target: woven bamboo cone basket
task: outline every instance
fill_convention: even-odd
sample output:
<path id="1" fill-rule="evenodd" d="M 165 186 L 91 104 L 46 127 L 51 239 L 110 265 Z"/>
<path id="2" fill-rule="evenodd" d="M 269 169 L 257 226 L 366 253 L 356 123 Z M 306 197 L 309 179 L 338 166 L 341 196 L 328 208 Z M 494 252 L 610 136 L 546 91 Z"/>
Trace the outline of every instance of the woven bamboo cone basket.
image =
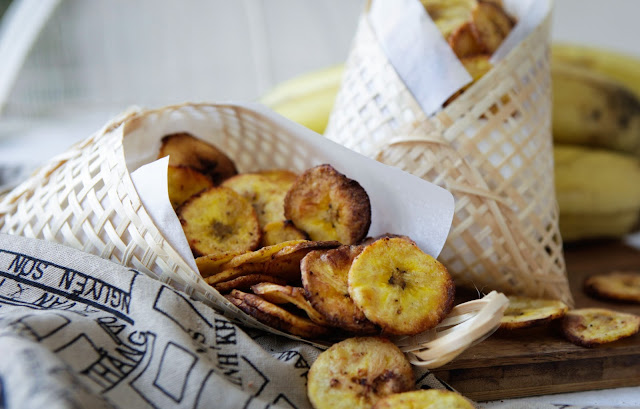
<path id="1" fill-rule="evenodd" d="M 346 65 L 342 84 L 325 133 L 327 137 L 365 155 L 399 168 L 446 188 L 453 193 L 456 203 L 453 226 L 439 260 L 445 264 L 459 285 L 483 291 L 495 290 L 510 294 L 559 299 L 572 306 L 558 224 L 558 210 L 555 197 L 551 129 L 551 93 L 549 50 L 550 16 L 484 76 L 444 108 L 430 117 L 426 116 L 385 55 L 365 13 L 361 18 Z"/>
<path id="2" fill-rule="evenodd" d="M 111 121 L 102 129 L 51 160 L 20 185 L 0 198 L 0 232 L 60 243 L 135 269 L 158 279 L 206 303 L 234 322 L 299 340 L 300 338 L 265 325 L 239 310 L 208 284 L 163 234 L 144 205 L 132 177 L 132 171 L 155 159 L 163 136 L 174 132 L 189 132 L 217 146 L 233 160 L 240 173 L 264 169 L 283 168 L 300 172 L 329 159 L 302 138 L 295 138 L 303 131 L 313 133 L 296 124 L 285 126 L 269 111 L 245 104 L 183 104 L 151 110 L 132 109 Z M 440 326 L 414 337 L 403 337 L 396 340 L 397 345 L 407 352 L 415 364 L 430 367 L 443 365 L 465 349 L 496 329 L 508 302 L 503 294 L 493 292 L 481 299 L 457 306 Z M 314 342 L 319 348 L 328 345 Z M 312 135 L 316 141 L 321 136 Z"/>

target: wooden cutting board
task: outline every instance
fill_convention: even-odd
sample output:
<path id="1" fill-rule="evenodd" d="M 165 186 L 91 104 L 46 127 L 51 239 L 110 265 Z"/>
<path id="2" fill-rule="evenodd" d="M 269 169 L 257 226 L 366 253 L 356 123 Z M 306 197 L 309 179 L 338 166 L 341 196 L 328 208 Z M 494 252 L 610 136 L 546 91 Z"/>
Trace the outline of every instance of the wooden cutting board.
<path id="1" fill-rule="evenodd" d="M 583 348 L 566 341 L 558 331 L 557 324 L 544 327 L 512 331 L 508 334 L 497 332 L 481 343 L 470 348 L 450 363 L 433 371 L 440 378 L 469 398 L 480 401 L 609 388 L 640 385 L 640 334 L 608 344 L 593 348 Z M 588 307 L 603 307 L 633 313 L 640 315 L 640 304 L 624 304 L 593 299 L 583 292 L 582 283 L 587 276 L 616 269 L 640 271 L 640 252 L 617 241 L 582 243 L 565 249 L 565 258 L 571 287 L 577 308 Z"/>

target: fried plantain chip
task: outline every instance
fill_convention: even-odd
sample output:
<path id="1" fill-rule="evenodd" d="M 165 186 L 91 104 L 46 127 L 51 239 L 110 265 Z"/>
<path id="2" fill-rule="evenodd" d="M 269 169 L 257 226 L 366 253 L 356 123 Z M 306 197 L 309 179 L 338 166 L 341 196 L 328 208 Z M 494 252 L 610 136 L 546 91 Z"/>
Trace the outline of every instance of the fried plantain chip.
<path id="1" fill-rule="evenodd" d="M 289 220 L 282 220 L 280 221 L 270 222 L 263 227 L 261 244 L 263 247 L 293 240 L 308 240 L 309 238 L 307 234 L 301 230 L 295 227 L 295 225 Z"/>
<path id="2" fill-rule="evenodd" d="M 446 39 L 461 26 L 470 20 L 472 10 L 477 4 L 477 0 L 421 0 L 424 7 L 438 29 Z"/>
<path id="3" fill-rule="evenodd" d="M 508 296 L 509 304 L 501 320 L 500 329 L 512 329 L 527 328 L 542 325 L 564 316 L 568 310 L 568 306 L 561 301 L 555 300 L 538 299 L 519 296 Z"/>
<path id="4" fill-rule="evenodd" d="M 355 304 L 349 295 L 348 286 L 348 273 L 354 258 L 362 252 L 364 246 L 351 245 L 351 246 L 344 245 L 335 249 L 322 251 L 312 251 L 303 258 L 301 264 L 301 275 L 306 297 L 314 308 L 322 314 L 331 325 L 356 334 L 372 334 L 380 331 L 378 327 L 366 318 L 364 314 Z"/>
<path id="5" fill-rule="evenodd" d="M 470 21 L 466 21 L 460 25 L 449 34 L 447 38 L 447 42 L 459 59 L 467 58 L 482 54 L 484 51 L 484 47 L 476 37 Z"/>
<path id="6" fill-rule="evenodd" d="M 247 314 L 255 318 L 264 324 L 291 334 L 310 339 L 321 337 L 329 333 L 329 328 L 321 326 L 304 317 L 298 316 L 272 303 L 257 295 L 247 293 L 237 290 L 232 290 L 231 293 L 225 296 L 227 299 Z"/>
<path id="7" fill-rule="evenodd" d="M 291 220 L 298 228 L 306 232 L 312 240 L 336 240 L 344 244 L 354 244 L 362 240 L 366 235 L 371 223 L 371 208 L 369 198 L 362 186 L 355 181 L 336 171 L 331 165 L 325 164 L 309 169 L 298 177 L 296 181 L 286 195 L 284 203 L 284 213 L 286 218 Z"/>
<path id="8" fill-rule="evenodd" d="M 562 322 L 562 331 L 565 337 L 571 342 L 577 345 L 585 347 L 592 347 L 634 335 L 640 330 L 640 316 L 601 308 L 585 308 L 568 311 Z"/>
<path id="9" fill-rule="evenodd" d="M 288 281 L 296 281 L 300 280 L 300 263 L 303 257 L 309 252 L 313 250 L 335 248 L 341 244 L 334 241 L 324 241 L 320 242 L 314 241 L 299 240 L 297 241 L 286 242 L 264 248 L 251 253 L 244 254 L 233 259 L 222 266 L 220 272 L 205 278 L 206 282 L 212 285 L 244 275 L 251 274 L 262 274 L 273 275 L 284 279 Z"/>
<path id="10" fill-rule="evenodd" d="M 222 294 L 227 293 L 234 289 L 243 290 L 249 290 L 254 285 L 261 283 L 272 283 L 282 285 L 286 285 L 286 280 L 271 275 L 261 274 L 249 274 L 235 278 L 228 281 L 220 282 L 214 285 L 215 289 Z"/>
<path id="11" fill-rule="evenodd" d="M 354 259 L 348 274 L 348 287 L 350 296 L 368 319 L 381 327 L 384 333 L 402 335 L 410 335 L 419 333 L 436 326 L 450 311 L 453 307 L 455 288 L 453 281 L 446 268 L 438 261 L 424 252 L 412 241 L 401 238 L 382 238 L 365 247 L 363 251 Z"/>
<path id="12" fill-rule="evenodd" d="M 204 174 L 192 168 L 181 165 L 168 165 L 168 190 L 169 198 L 173 208 L 176 209 L 192 196 L 204 190 L 213 186 L 211 180 Z"/>
<path id="13" fill-rule="evenodd" d="M 592 276 L 586 279 L 584 284 L 585 292 L 595 297 L 610 300 L 626 302 L 640 303 L 640 272 L 622 271 L 616 271 L 606 274 L 600 274 Z"/>
<path id="14" fill-rule="evenodd" d="M 178 216 L 194 256 L 198 257 L 206 254 L 247 251 L 255 249 L 260 241 L 260 230 L 257 217 L 253 208 L 246 200 L 232 190 L 224 187 L 214 187 L 203 191 L 188 200 L 176 210 Z"/>
<path id="15" fill-rule="evenodd" d="M 284 198 L 290 188 L 298 176 L 294 173 L 286 170 L 270 170 L 261 172 L 240 174 L 227 179 L 222 185 L 232 189 L 248 200 L 256 210 L 261 228 L 272 222 L 284 220 Z"/>
<path id="16" fill-rule="evenodd" d="M 218 185 L 224 180 L 236 174 L 237 170 L 232 160 L 215 146 L 188 133 L 183 133 L 168 134 L 162 138 L 160 150 L 158 158 L 169 156 L 169 164 L 187 166 L 195 169 L 206 175 L 214 184 Z"/>
<path id="17" fill-rule="evenodd" d="M 209 276 L 219 272 L 222 266 L 224 265 L 234 258 L 238 256 L 247 253 L 244 251 L 232 251 L 228 252 L 220 253 L 215 253 L 197 257 L 195 258 L 195 262 L 202 277 L 205 278 Z"/>
<path id="18" fill-rule="evenodd" d="M 346 339 L 334 344 L 328 349 L 320 354 L 309 370 L 307 385 L 307 393 L 312 406 L 316 409 L 350 409 L 371 408 L 377 401 L 386 396 L 411 390 L 414 386 L 414 375 L 410 364 L 405 356 L 395 344 L 383 337 L 356 337 Z"/>
<path id="19" fill-rule="evenodd" d="M 483 1 L 479 1 L 471 12 L 471 17 L 472 21 L 471 28 L 477 40 L 484 48 L 483 53 L 493 54 L 497 49 L 515 25 L 515 21 L 497 4 L 493 2 Z"/>
<path id="20" fill-rule="evenodd" d="M 446 390 L 432 389 L 426 390 L 422 390 L 410 391 L 389 395 L 378 401 L 372 408 L 373 409 L 462 409 L 474 409 L 475 407 L 472 402 L 457 392 Z"/>
<path id="21" fill-rule="evenodd" d="M 306 313 L 310 320 L 320 325 L 328 326 L 329 324 L 322 314 L 315 309 L 304 296 L 304 289 L 300 287 L 296 287 L 265 282 L 251 286 L 252 292 L 275 304 L 284 304 L 289 303 Z"/>

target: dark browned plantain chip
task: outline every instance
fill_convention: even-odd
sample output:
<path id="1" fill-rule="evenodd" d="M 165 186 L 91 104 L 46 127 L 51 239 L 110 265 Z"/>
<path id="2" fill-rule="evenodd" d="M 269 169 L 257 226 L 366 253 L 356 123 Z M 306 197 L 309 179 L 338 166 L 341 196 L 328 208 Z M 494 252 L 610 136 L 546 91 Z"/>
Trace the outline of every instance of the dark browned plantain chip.
<path id="1" fill-rule="evenodd" d="M 271 275 L 261 274 L 249 274 L 235 278 L 228 281 L 220 282 L 214 285 L 214 288 L 222 294 L 228 293 L 234 289 L 243 290 L 249 290 L 254 285 L 261 283 L 273 283 L 283 285 L 287 284 L 285 280 Z"/>
<path id="2" fill-rule="evenodd" d="M 214 184 L 218 185 L 224 180 L 238 173 L 237 172 L 235 165 L 231 159 L 214 145 L 196 137 L 188 133 L 183 132 L 164 136 L 161 141 L 161 146 L 158 158 L 169 156 L 169 165 L 181 165 L 193 168 L 207 175 Z"/>
<path id="3" fill-rule="evenodd" d="M 300 229 L 306 232 L 312 240 L 324 241 L 329 240 L 336 240 L 344 244 L 354 244 L 362 240 L 367 234 L 371 221 L 371 208 L 369 198 L 363 187 L 357 182 L 336 171 L 331 165 L 325 164 L 309 169 L 299 176 L 287 194 L 284 201 L 284 209 L 285 217 L 293 222 Z"/>
<path id="4" fill-rule="evenodd" d="M 258 295 L 246 293 L 238 290 L 233 290 L 225 297 L 240 309 L 264 324 L 288 333 L 309 339 L 318 338 L 328 334 L 330 332 L 329 328 L 318 325 L 306 318 L 294 314 L 274 304 L 267 301 Z"/>
<path id="5" fill-rule="evenodd" d="M 362 311 L 355 304 L 348 293 L 348 273 L 354 258 L 361 252 L 364 247 L 355 245 L 344 245 L 335 249 L 309 252 L 302 260 L 301 265 L 302 282 L 306 297 L 314 308 L 322 314 L 331 325 L 356 334 L 371 334 L 379 332 L 379 328 L 367 319 Z"/>
<path id="6" fill-rule="evenodd" d="M 262 282 L 251 286 L 252 292 L 275 304 L 291 304 L 305 312 L 311 321 L 320 325 L 329 326 L 329 324 L 322 314 L 319 313 L 309 302 L 305 297 L 303 288 L 266 282 Z"/>

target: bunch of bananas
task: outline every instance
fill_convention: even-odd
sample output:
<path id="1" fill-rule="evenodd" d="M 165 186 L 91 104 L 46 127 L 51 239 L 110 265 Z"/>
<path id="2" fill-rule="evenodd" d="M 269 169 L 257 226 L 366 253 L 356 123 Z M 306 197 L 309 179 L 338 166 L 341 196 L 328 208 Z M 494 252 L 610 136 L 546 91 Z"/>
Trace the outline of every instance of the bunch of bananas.
<path id="1" fill-rule="evenodd" d="M 640 60 L 611 51 L 570 44 L 554 44 L 552 48 L 552 78 L 553 106 L 552 127 L 554 145 L 556 195 L 560 211 L 560 231 L 565 242 L 604 237 L 622 237 L 640 226 Z M 341 81 L 343 66 L 339 65 L 320 71 L 312 72 L 282 83 L 266 94 L 261 101 L 279 113 L 321 134 L 325 130 Z"/>

